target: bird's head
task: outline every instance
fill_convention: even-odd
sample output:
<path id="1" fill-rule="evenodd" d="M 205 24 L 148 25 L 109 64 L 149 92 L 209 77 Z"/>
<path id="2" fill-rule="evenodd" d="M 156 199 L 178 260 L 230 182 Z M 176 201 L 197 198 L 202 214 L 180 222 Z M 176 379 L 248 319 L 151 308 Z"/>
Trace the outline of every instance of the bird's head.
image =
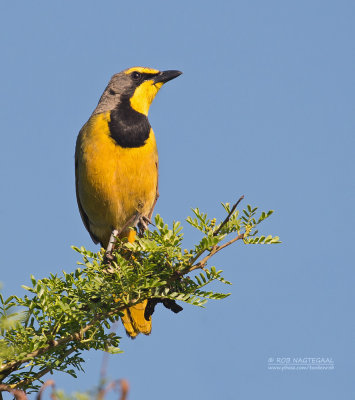
<path id="1" fill-rule="evenodd" d="M 113 110 L 119 104 L 125 101 L 129 101 L 131 107 L 136 111 L 144 115 L 148 115 L 149 108 L 153 100 L 163 84 L 179 76 L 182 72 L 175 70 L 160 71 L 155 69 L 140 67 L 132 67 L 121 72 L 113 76 L 101 97 L 97 107 L 94 112 L 94 114 Z"/>

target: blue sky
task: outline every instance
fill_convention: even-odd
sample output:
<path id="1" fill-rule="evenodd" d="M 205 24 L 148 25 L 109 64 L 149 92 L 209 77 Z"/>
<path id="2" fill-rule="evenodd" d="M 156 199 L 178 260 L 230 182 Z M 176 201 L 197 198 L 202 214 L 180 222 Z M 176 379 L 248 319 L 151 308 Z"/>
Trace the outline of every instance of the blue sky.
<path id="1" fill-rule="evenodd" d="M 275 246 L 234 246 L 215 258 L 214 264 L 233 282 L 232 295 L 225 301 L 208 303 L 206 310 L 185 306 L 184 312 L 176 316 L 161 307 L 154 313 L 152 335 L 132 341 L 124 336 L 121 344 L 124 354 L 109 357 L 109 377 L 128 379 L 131 386 L 130 399 L 310 399 L 350 398 L 354 391 L 354 289 L 353 232 L 355 120 L 354 113 L 355 54 L 354 49 L 354 1 L 279 1 L 169 2 L 165 1 L 135 2 L 107 1 L 78 1 L 1 2 L 0 8 L 2 157 L 0 162 L 2 189 L 0 213 L 2 262 L 0 278 L 5 295 L 22 293 L 21 284 L 28 284 L 30 273 L 40 278 L 62 270 L 72 271 L 78 258 L 69 246 L 80 245 L 96 250 L 81 222 L 75 201 L 73 156 L 77 132 L 89 117 L 112 74 L 134 65 L 183 70 L 184 75 L 164 86 L 151 107 L 150 120 L 157 137 L 160 159 L 160 197 L 156 210 L 168 221 L 183 220 L 196 205 L 213 216 L 222 217 L 219 201 L 232 202 L 244 193 L 246 202 L 265 210 L 274 209 L 275 213 L 263 227 L 263 233 L 279 234 L 284 244 Z M 267 367 L 269 357 L 331 357 L 336 365 L 333 371 L 270 371 Z M 86 371 L 76 379 L 60 374 L 55 375 L 56 384 L 68 392 L 92 388 L 98 380 L 102 353 L 85 353 Z M 196 235 L 186 228 L 186 247 L 191 246 Z"/>

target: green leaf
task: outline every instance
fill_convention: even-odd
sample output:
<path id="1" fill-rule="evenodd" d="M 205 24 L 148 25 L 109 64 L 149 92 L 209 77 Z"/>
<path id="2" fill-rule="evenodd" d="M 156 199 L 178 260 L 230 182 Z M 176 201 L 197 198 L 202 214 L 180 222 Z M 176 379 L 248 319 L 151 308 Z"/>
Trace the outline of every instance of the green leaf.
<path id="1" fill-rule="evenodd" d="M 123 352 L 122 350 L 116 347 L 110 346 L 105 350 L 109 353 L 112 354 L 122 354 Z"/>

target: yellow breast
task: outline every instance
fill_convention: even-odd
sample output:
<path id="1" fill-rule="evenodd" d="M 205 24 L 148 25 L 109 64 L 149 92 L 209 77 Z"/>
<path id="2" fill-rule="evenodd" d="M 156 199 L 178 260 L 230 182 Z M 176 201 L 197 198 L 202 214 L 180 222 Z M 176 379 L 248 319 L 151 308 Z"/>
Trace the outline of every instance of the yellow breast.
<path id="1" fill-rule="evenodd" d="M 93 115 L 82 129 L 78 137 L 76 154 L 77 162 L 77 176 L 78 194 L 83 210 L 88 217 L 91 231 L 104 245 L 108 242 L 112 229 L 120 229 L 130 217 L 134 215 L 137 211 L 144 215 L 148 215 L 155 200 L 158 176 L 157 168 L 158 164 L 158 156 L 154 133 L 152 129 L 144 146 L 133 148 L 122 148 L 110 137 L 109 130 L 110 112 Z"/>

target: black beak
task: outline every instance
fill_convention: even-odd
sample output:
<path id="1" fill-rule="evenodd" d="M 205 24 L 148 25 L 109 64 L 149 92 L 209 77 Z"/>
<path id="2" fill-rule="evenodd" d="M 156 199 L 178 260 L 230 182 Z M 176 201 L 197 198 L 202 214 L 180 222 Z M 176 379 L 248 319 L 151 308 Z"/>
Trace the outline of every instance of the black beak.
<path id="1" fill-rule="evenodd" d="M 175 70 L 166 70 L 168 71 L 163 71 L 158 74 L 158 75 L 154 77 L 154 83 L 160 83 L 158 82 L 165 83 L 181 75 L 182 73 L 181 71 Z"/>

